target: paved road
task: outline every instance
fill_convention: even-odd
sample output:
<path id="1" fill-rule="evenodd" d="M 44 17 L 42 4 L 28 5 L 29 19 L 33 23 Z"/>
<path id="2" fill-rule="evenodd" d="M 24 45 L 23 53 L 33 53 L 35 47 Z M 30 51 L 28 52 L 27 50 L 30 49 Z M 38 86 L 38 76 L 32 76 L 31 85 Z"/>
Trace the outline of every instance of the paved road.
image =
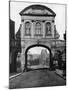
<path id="1" fill-rule="evenodd" d="M 10 84 L 9 83 L 9 88 L 24 88 L 37 87 L 51 86 L 56 86 L 57 84 L 57 86 L 61 85 L 65 85 L 66 81 L 65 83 L 65 80 L 58 76 L 54 71 L 44 70 L 33 70 L 35 71 L 31 71 L 23 73 L 19 76 L 15 78 L 10 80 L 9 82 Z"/>

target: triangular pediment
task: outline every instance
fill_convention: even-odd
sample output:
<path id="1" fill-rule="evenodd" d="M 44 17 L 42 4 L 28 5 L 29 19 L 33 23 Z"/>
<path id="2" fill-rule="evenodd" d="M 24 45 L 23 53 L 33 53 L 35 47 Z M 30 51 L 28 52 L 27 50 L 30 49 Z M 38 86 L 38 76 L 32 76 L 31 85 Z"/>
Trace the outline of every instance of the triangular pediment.
<path id="1" fill-rule="evenodd" d="M 20 12 L 21 17 L 23 15 L 50 15 L 55 16 L 56 14 L 49 8 L 45 6 L 41 5 L 32 5 L 28 7 L 27 7 L 23 10 Z"/>
<path id="2" fill-rule="evenodd" d="M 43 10 L 34 9 L 36 10 L 30 9 L 22 13 L 25 14 L 45 14 L 52 15 L 52 13 L 45 9 Z"/>

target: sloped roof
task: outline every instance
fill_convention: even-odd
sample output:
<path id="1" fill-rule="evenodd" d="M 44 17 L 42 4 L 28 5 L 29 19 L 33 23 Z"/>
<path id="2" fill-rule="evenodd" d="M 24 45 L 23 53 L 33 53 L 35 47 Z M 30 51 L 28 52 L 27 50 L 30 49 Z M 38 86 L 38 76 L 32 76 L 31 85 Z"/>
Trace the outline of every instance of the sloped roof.
<path id="1" fill-rule="evenodd" d="M 45 15 L 45 16 L 50 14 L 47 13 L 45 14 L 46 13 L 42 10 L 46 10 L 50 12 L 51 14 L 51 16 L 56 16 L 55 12 L 51 9 L 43 5 L 35 4 L 36 5 L 31 5 L 27 7 L 19 13 L 21 16 L 23 15 L 39 15 L 37 16 L 42 15 L 42 16 Z M 29 9 L 34 10 L 40 10 L 44 12 L 39 14 L 38 13 L 37 11 L 37 14 L 36 13 L 32 13 L 32 11 L 27 14 L 25 14 L 23 13 L 29 10 Z"/>

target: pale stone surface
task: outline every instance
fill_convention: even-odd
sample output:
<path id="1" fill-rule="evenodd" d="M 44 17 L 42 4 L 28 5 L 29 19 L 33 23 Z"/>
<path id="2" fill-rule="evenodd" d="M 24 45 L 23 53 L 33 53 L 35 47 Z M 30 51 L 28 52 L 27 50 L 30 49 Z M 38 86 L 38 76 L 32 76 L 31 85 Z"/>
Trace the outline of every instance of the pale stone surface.
<path id="1" fill-rule="evenodd" d="M 26 17 L 26 15 L 22 15 L 21 18 L 21 25 L 22 23 L 21 32 L 21 49 L 22 53 L 21 51 L 22 55 L 21 53 L 21 59 L 22 63 L 26 64 L 25 63 L 25 52 L 27 49 L 27 48 L 31 46 L 40 43 L 38 44 L 44 45 L 50 48 L 53 55 L 54 55 L 54 51 L 51 50 L 53 50 L 52 46 L 55 46 L 55 42 L 54 33 L 55 17 L 51 16 L 47 17 L 49 16 L 33 16 L 35 15 L 31 16 L 27 15 Z M 42 26 L 41 31 L 42 29 L 42 34 L 41 32 L 42 36 L 35 36 L 35 25 L 38 20 L 40 22 Z M 25 27 L 24 29 L 25 25 L 25 24 L 27 21 L 30 22 L 31 26 L 31 35 L 27 36 L 25 34 Z M 51 31 L 52 35 L 50 36 L 46 36 L 46 23 L 49 22 L 50 22 L 51 26 Z M 31 12 L 32 14 L 33 10 L 32 9 L 32 13 L 31 10 L 29 10 L 25 12 Z M 58 42 L 59 41 L 60 42 L 59 38 L 58 40 L 55 41 Z M 52 44 L 53 42 L 54 44 L 54 45 Z M 59 46 L 59 44 L 56 45 Z M 63 44 L 62 48 L 64 46 Z M 37 13 L 39 12 L 34 12 Z M 60 46 L 61 48 L 61 45 Z M 22 65 L 23 67 L 23 64 Z"/>

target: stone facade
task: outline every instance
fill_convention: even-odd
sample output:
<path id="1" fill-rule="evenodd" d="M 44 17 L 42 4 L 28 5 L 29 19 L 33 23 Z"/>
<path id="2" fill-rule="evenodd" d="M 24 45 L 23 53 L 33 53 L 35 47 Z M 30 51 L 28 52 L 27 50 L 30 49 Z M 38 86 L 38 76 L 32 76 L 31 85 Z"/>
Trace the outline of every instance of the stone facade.
<path id="1" fill-rule="evenodd" d="M 59 40 L 59 35 L 57 31 L 56 32 L 55 22 L 55 18 L 56 14 L 49 8 L 45 6 L 41 5 L 32 5 L 28 7 L 27 7 L 23 10 L 20 12 L 21 18 L 21 24 L 20 28 L 21 38 L 21 54 L 22 68 L 26 68 L 24 67 L 26 62 L 25 57 L 25 53 L 28 47 L 32 46 L 33 45 L 44 45 L 50 49 L 51 49 L 52 52 L 52 48 L 53 50 L 52 46 L 55 46 L 55 39 L 57 43 Z"/>

